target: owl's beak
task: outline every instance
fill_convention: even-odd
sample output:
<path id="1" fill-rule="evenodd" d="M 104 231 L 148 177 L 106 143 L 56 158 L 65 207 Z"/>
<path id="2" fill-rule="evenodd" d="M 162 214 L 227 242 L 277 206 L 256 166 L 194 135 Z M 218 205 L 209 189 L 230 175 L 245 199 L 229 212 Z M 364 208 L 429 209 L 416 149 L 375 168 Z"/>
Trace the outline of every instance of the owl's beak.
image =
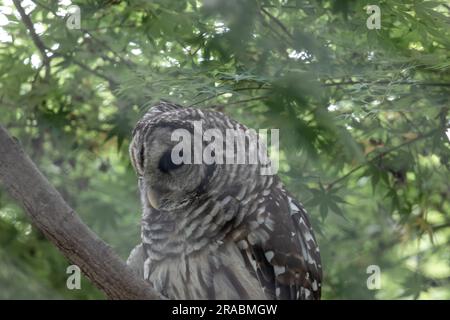
<path id="1" fill-rule="evenodd" d="M 149 189 L 147 192 L 147 197 L 150 203 L 153 208 L 158 209 L 160 204 L 160 194 L 154 189 Z"/>

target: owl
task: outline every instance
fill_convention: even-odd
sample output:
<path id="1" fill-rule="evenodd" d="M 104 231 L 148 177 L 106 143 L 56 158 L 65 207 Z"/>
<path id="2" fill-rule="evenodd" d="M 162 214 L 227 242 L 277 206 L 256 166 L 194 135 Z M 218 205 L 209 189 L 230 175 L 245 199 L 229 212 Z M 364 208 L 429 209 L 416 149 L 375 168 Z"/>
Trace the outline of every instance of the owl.
<path id="1" fill-rule="evenodd" d="M 127 262 L 135 272 L 146 280 L 159 292 L 170 299 L 320 299 L 321 291 L 322 270 L 319 248 L 305 209 L 286 189 L 277 175 L 262 175 L 259 171 L 260 164 L 236 164 L 218 161 L 214 163 L 176 163 L 171 155 L 177 141 L 172 140 L 172 133 L 179 128 L 194 135 L 193 122 L 200 122 L 204 130 L 213 129 L 225 133 L 227 129 L 246 129 L 246 127 L 222 113 L 212 110 L 189 108 L 163 101 L 150 108 L 136 125 L 130 145 L 130 158 L 138 177 L 138 183 L 143 210 L 141 222 L 141 243 L 132 250 Z"/>

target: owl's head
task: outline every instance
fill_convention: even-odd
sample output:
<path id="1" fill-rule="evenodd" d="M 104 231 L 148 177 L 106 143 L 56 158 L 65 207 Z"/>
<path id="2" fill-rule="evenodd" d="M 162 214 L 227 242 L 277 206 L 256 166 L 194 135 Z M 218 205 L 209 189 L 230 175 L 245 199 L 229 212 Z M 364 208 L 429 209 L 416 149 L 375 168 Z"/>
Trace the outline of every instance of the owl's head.
<path id="1" fill-rule="evenodd" d="M 226 129 L 247 129 L 242 125 L 219 112 L 187 108 L 163 102 L 151 108 L 137 124 L 133 133 L 133 137 L 130 147 L 130 155 L 133 166 L 139 177 L 141 193 L 145 199 L 153 208 L 170 211 L 180 209 L 202 197 L 220 193 L 218 190 L 239 190 L 241 185 L 248 184 L 249 179 L 253 185 L 257 180 L 257 165 L 251 164 L 230 164 L 223 149 L 224 161 L 220 162 L 203 159 L 204 152 L 208 145 L 203 139 L 202 133 L 211 129 L 217 133 L 226 136 Z M 199 128 L 195 125 L 201 123 L 202 132 L 198 132 Z M 212 156 L 218 150 L 211 149 Z M 225 147 L 225 141 L 220 143 Z M 200 153 L 201 160 L 197 157 Z M 196 149 L 200 146 L 201 150 Z M 187 140 L 191 142 L 186 144 Z"/>

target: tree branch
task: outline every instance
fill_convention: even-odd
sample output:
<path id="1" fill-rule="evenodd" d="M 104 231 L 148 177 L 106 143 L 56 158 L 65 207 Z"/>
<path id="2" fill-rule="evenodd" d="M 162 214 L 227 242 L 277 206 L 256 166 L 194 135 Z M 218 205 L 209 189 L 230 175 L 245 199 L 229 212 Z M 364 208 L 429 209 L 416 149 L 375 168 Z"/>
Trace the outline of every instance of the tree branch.
<path id="1" fill-rule="evenodd" d="M 15 6 L 19 13 L 24 24 L 30 33 L 33 42 L 39 51 L 42 58 L 42 62 L 45 67 L 46 73 L 47 78 L 50 74 L 50 59 L 46 52 L 47 48 L 38 35 L 35 30 L 33 23 L 21 5 L 21 1 L 17 0 L 12 0 Z"/>
<path id="2" fill-rule="evenodd" d="M 111 299 L 158 299 L 162 297 L 153 290 L 151 285 L 138 277 L 112 250 L 112 249 L 82 222 L 73 209 L 68 206 L 61 196 L 42 174 L 16 141 L 12 138 L 4 128 L 0 125 L 0 179 L 10 195 L 22 205 L 34 225 L 73 263 L 79 266 L 88 278 Z"/>
<path id="3" fill-rule="evenodd" d="M 260 7 L 261 11 L 265 14 L 280 27 L 287 36 L 292 40 L 294 39 L 294 38 L 287 28 L 278 18 L 273 15 L 263 7 Z"/>
<path id="4" fill-rule="evenodd" d="M 69 55 L 65 54 L 62 55 L 58 53 L 55 54 L 63 57 L 67 60 L 72 62 L 80 67 L 86 71 L 93 74 L 94 75 L 107 81 L 108 81 L 111 90 L 115 90 L 118 86 L 119 84 L 116 80 L 111 77 L 100 72 L 96 69 L 94 69 L 83 63 L 75 59 Z"/>
<path id="5" fill-rule="evenodd" d="M 322 86 L 327 87 L 337 86 L 354 85 L 360 84 L 367 85 L 371 85 L 378 84 L 383 85 L 388 84 L 397 85 L 407 85 L 428 86 L 443 86 L 445 87 L 450 86 L 450 83 L 432 82 L 425 82 L 403 81 L 397 81 L 383 80 L 380 80 L 376 81 L 372 81 L 374 82 L 366 81 L 348 81 L 336 82 L 326 83 L 322 84 Z"/>
<path id="6" fill-rule="evenodd" d="M 363 163 L 355 167 L 344 175 L 333 181 L 327 184 L 327 189 L 329 190 L 335 185 L 345 180 L 355 172 L 361 169 L 367 165 L 372 163 L 386 155 L 399 149 L 405 146 L 412 144 L 416 142 L 430 137 L 437 133 L 440 130 L 436 129 L 428 132 L 413 139 L 407 141 L 396 146 L 390 148 L 377 154 L 370 159 Z"/>

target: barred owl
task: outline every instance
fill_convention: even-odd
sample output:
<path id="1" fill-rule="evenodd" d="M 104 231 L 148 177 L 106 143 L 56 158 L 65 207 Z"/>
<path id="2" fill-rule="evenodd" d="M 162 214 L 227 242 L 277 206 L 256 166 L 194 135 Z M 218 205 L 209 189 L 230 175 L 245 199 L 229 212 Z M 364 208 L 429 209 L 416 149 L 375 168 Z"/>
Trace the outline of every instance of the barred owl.
<path id="1" fill-rule="evenodd" d="M 137 174 L 143 213 L 141 223 L 141 243 L 131 253 L 127 262 L 137 273 L 151 283 L 156 290 L 170 299 L 320 299 L 322 271 L 319 250 L 305 209 L 285 188 L 277 175 L 261 175 L 258 171 L 258 164 L 230 164 L 226 163 L 198 164 L 174 163 L 170 156 L 176 142 L 171 137 L 173 130 L 182 128 L 193 134 L 192 121 L 201 121 L 204 129 L 213 128 L 223 132 L 228 128 L 246 129 L 243 125 L 216 111 L 187 108 L 166 102 L 161 102 L 151 108 L 137 124 L 134 130 L 130 150 L 131 161 Z"/>

